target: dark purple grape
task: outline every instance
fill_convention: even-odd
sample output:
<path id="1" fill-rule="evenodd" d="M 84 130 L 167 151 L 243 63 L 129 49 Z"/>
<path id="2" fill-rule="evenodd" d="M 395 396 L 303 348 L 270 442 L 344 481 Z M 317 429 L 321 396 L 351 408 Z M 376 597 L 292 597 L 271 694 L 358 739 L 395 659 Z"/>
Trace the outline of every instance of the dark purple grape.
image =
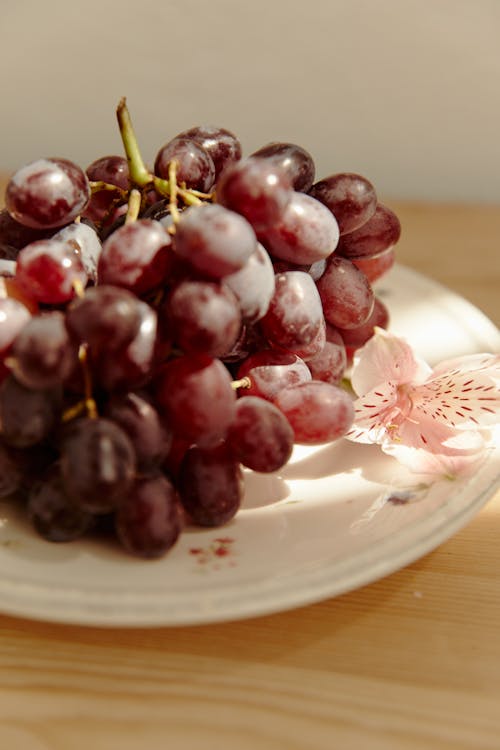
<path id="1" fill-rule="evenodd" d="M 184 355 L 168 363 L 156 378 L 156 400 L 159 408 L 165 412 L 168 423 L 176 435 L 192 442 L 207 445 L 213 445 L 225 436 L 228 427 L 234 417 L 236 396 L 231 384 L 231 376 L 220 360 L 201 355 Z"/>
<path id="2" fill-rule="evenodd" d="M 57 467 L 53 467 L 41 482 L 36 483 L 32 488 L 29 495 L 27 508 L 30 519 L 35 529 L 44 539 L 54 542 L 70 542 L 82 537 L 91 527 L 95 521 L 92 514 L 78 507 L 69 499 L 59 471 Z"/>
<path id="3" fill-rule="evenodd" d="M 103 284 L 88 289 L 83 297 L 73 300 L 66 310 L 66 325 L 72 336 L 80 343 L 87 343 L 92 350 L 111 349 L 116 349 L 130 344 L 138 333 L 141 322 L 141 302 L 128 290 L 118 287 Z"/>
<path id="4" fill-rule="evenodd" d="M 215 169 L 215 180 L 217 180 L 225 167 L 241 159 L 242 151 L 241 144 L 237 137 L 231 132 L 223 128 L 207 125 L 202 125 L 190 129 L 181 133 L 176 137 L 185 137 L 195 142 L 208 152 L 212 159 Z"/>
<path id="5" fill-rule="evenodd" d="M 273 401 L 281 390 L 311 380 L 311 374 L 305 362 L 296 355 L 271 349 L 266 349 L 249 355 L 241 364 L 237 372 L 238 379 L 249 378 L 250 386 L 244 390 L 244 394 L 258 396 Z"/>
<path id="6" fill-rule="evenodd" d="M 185 137 L 176 137 L 161 148 L 157 153 L 154 166 L 154 171 L 157 176 L 169 180 L 169 166 L 174 160 L 177 164 L 176 179 L 178 184 L 184 184 L 188 188 L 208 193 L 215 183 L 215 168 L 213 160 L 206 150 L 193 140 Z"/>
<path id="7" fill-rule="evenodd" d="M 303 148 L 295 144 L 282 142 L 272 142 L 262 147 L 251 155 L 252 157 L 263 158 L 270 158 L 289 176 L 293 189 L 297 191 L 306 192 L 310 189 L 313 184 L 315 175 L 315 166 L 312 156 Z"/>
<path id="8" fill-rule="evenodd" d="M 27 295 L 42 303 L 49 304 L 55 304 L 66 303 L 75 296 L 75 283 L 85 287 L 88 279 L 79 254 L 72 241 L 63 241 L 56 239 L 47 239 L 32 243 L 21 250 L 17 259 L 16 280 Z"/>
<path id="9" fill-rule="evenodd" d="M 339 173 L 323 179 L 313 185 L 309 192 L 315 198 L 326 206 L 334 215 L 337 221 L 341 235 L 357 229 L 367 222 L 374 213 L 377 205 L 377 198 L 374 186 L 363 176 L 352 173 Z"/>
<path id="10" fill-rule="evenodd" d="M 66 490 L 73 502 L 80 508 L 91 513 L 106 513 L 115 509 L 125 497 L 135 477 L 136 467 L 136 457 L 131 441 L 122 428 L 108 419 L 83 417 L 68 424 L 61 438 L 61 472 Z"/>
<path id="11" fill-rule="evenodd" d="M 176 490 L 170 481 L 162 475 L 138 479 L 132 486 L 115 514 L 115 526 L 117 536 L 124 548 L 133 554 L 143 558 L 150 559 L 161 557 L 176 543 L 182 528 L 182 517 Z"/>
<path id="12" fill-rule="evenodd" d="M 287 350 L 294 351 L 309 345 L 319 335 L 323 320 L 323 312 L 320 298 L 314 282 L 307 273 L 300 271 L 289 271 L 275 276 L 275 291 L 267 313 L 260 321 L 260 325 L 264 334 L 271 344 Z"/>
<path id="13" fill-rule="evenodd" d="M 243 478 L 239 462 L 232 457 L 226 446 L 223 442 L 211 448 L 192 447 L 188 449 L 181 462 L 178 479 L 178 487 L 181 503 L 195 524 L 209 527 L 220 526 L 232 519 L 240 507 L 243 495 Z"/>
<path id="14" fill-rule="evenodd" d="M 258 233 L 259 239 L 273 257 L 296 264 L 310 264 L 323 260 L 331 255 L 337 246 L 339 238 L 339 231 L 337 223 L 333 215 L 324 205 L 307 194 L 295 192 L 292 196 L 279 221 L 271 227 Z"/>
<path id="15" fill-rule="evenodd" d="M 61 407 L 61 393 L 59 388 L 46 390 L 34 390 L 26 388 L 11 375 L 5 379 L 0 388 L 0 418 L 1 430 L 4 441 L 10 446 L 18 448 L 25 448 L 41 442 L 51 434 L 58 421 Z"/>
<path id="16" fill-rule="evenodd" d="M 175 343 L 186 353 L 201 353 L 214 357 L 222 356 L 237 340 L 242 324 L 240 311 L 237 300 L 231 289 L 219 283 L 191 280 L 187 280 L 179 284 L 172 292 L 169 299 L 169 315 Z"/>
<path id="17" fill-rule="evenodd" d="M 0 243 L 8 247 L 13 248 L 18 251 L 27 245 L 40 239 L 45 239 L 53 234 L 53 229 L 43 229 L 28 227 L 20 223 L 13 218 L 5 208 L 0 211 Z"/>
<path id="18" fill-rule="evenodd" d="M 344 328 L 356 328 L 365 323 L 373 310 L 374 300 L 374 294 L 368 281 L 362 272 L 348 259 L 334 255 L 329 261 L 326 270 L 316 284 L 321 298 L 325 319 L 335 327 Z"/>
<path id="19" fill-rule="evenodd" d="M 12 347 L 12 362 L 11 367 L 18 381 L 30 389 L 45 389 L 57 386 L 67 378 L 75 367 L 78 357 L 77 346 L 72 342 L 65 324 L 65 318 L 63 312 L 53 311 L 32 317 L 19 333 Z"/>
<path id="20" fill-rule="evenodd" d="M 45 229 L 55 227 L 60 227 L 73 221 L 85 209 L 90 197 L 90 186 L 85 173 L 75 164 L 65 159 L 50 158 L 37 160 L 19 169 L 11 178 L 7 186 L 5 197 L 5 203 L 8 211 L 15 220 L 29 227 Z"/>
<path id="21" fill-rule="evenodd" d="M 245 466 L 255 471 L 266 473 L 276 471 L 287 463 L 293 450 L 294 436 L 293 430 L 283 413 L 272 403 L 264 399 L 253 396 L 243 396 L 236 402 L 236 414 L 228 432 L 227 443 L 234 457 Z"/>
<path id="22" fill-rule="evenodd" d="M 172 241 L 170 236 L 163 226 L 158 222 L 150 219 L 140 219 L 119 228 L 104 241 L 98 264 L 98 274 L 99 284 L 107 284 L 126 288 L 138 295 L 148 292 L 158 287 L 164 282 L 169 266 L 170 249 Z"/>
<path id="23" fill-rule="evenodd" d="M 216 199 L 218 203 L 246 218 L 256 231 L 265 230 L 279 222 L 293 194 L 292 186 L 289 176 L 278 167 L 270 160 L 255 158 L 250 158 L 234 163 L 226 168 L 219 179 L 216 186 Z"/>
<path id="24" fill-rule="evenodd" d="M 241 269 L 248 260 L 257 247 L 257 238 L 251 226 L 242 216 L 219 205 L 207 204 L 199 207 L 191 207 L 183 213 L 176 229 L 174 248 L 177 254 L 184 259 L 196 270 L 213 279 L 219 279 Z"/>
<path id="25" fill-rule="evenodd" d="M 284 414 L 292 426 L 296 443 L 312 445 L 330 442 L 344 436 L 352 424 L 354 417 L 353 401 L 349 395 L 344 389 L 326 382 L 312 380 L 306 383 L 281 391 L 275 399 L 275 404 Z"/>
<path id="26" fill-rule="evenodd" d="M 401 232 L 401 226 L 398 218 L 392 210 L 385 206 L 378 204 L 374 213 L 370 219 L 359 228 L 341 237 L 337 250 L 339 254 L 351 260 L 376 256 L 391 248 L 398 242 Z"/>
<path id="27" fill-rule="evenodd" d="M 169 452 L 172 441 L 172 434 L 150 401 L 135 392 L 129 392 L 123 395 L 113 394 L 104 409 L 104 416 L 116 423 L 123 429 L 130 439 L 135 450 L 137 461 L 137 467 L 140 472 L 146 472 L 161 464 Z"/>
<path id="28" fill-rule="evenodd" d="M 120 156 L 111 155 L 99 158 L 87 167 L 86 172 L 89 181 L 100 182 L 116 186 L 122 190 L 129 190 L 129 170 L 127 158 Z M 105 219 L 109 217 L 110 213 L 120 200 L 120 194 L 116 191 L 106 189 L 93 192 L 84 213 L 86 217 L 99 224 Z"/>

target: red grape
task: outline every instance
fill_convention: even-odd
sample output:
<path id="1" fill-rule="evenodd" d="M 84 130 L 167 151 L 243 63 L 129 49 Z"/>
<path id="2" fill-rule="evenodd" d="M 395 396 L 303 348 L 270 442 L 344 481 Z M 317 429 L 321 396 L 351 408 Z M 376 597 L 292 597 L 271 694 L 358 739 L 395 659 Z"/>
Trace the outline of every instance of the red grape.
<path id="1" fill-rule="evenodd" d="M 367 320 L 373 309 L 374 297 L 370 284 L 364 275 L 352 262 L 345 258 L 333 256 L 330 260 L 324 273 L 318 281 L 317 286 L 323 306 L 324 316 L 327 321 L 336 327 L 349 328 L 357 328 Z"/>
<path id="2" fill-rule="evenodd" d="M 313 183 L 315 174 L 315 166 L 311 155 L 304 149 L 296 144 L 281 142 L 272 142 L 262 147 L 252 154 L 252 157 L 271 159 L 289 176 L 293 189 L 297 191 L 306 192 L 310 189 Z"/>
<path id="3" fill-rule="evenodd" d="M 354 420 L 354 409 L 352 400 L 345 390 L 326 382 L 312 380 L 292 388 L 288 388 L 280 392 L 275 399 L 275 404 L 284 414 L 293 428 L 296 443 L 314 445 L 333 441 L 345 435 Z"/>
<path id="4" fill-rule="evenodd" d="M 365 258 L 377 255 L 390 248 L 398 242 L 401 232 L 401 226 L 398 218 L 392 210 L 385 206 L 378 204 L 374 213 L 370 219 L 359 228 L 341 237 L 338 247 L 338 253 L 346 258 L 353 259 Z"/>
<path id="5" fill-rule="evenodd" d="M 377 205 L 377 197 L 373 185 L 363 176 L 352 173 L 340 173 L 325 178 L 314 184 L 309 192 L 315 198 L 328 207 L 335 217 L 337 221 L 341 235 L 351 232 L 366 223 L 374 213 Z"/>
<path id="6" fill-rule="evenodd" d="M 245 466 L 255 471 L 266 473 L 276 471 L 286 464 L 292 454 L 294 439 L 294 433 L 284 414 L 273 404 L 265 399 L 252 396 L 243 396 L 236 402 L 236 415 L 228 431 L 227 442 L 230 449 L 235 458 Z"/>
<path id="7" fill-rule="evenodd" d="M 51 158 L 38 160 L 19 169 L 11 178 L 7 186 L 5 197 L 5 203 L 8 211 L 15 220 L 29 227 L 45 229 L 55 227 L 60 227 L 73 221 L 85 209 L 90 197 L 90 187 L 85 173 L 75 164 L 65 159 Z"/>

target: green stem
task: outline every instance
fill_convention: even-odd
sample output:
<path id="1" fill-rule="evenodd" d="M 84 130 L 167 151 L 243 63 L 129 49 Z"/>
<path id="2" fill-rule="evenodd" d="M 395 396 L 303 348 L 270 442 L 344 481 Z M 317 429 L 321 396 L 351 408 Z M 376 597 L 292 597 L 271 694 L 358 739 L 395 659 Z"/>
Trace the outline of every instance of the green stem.
<path id="1" fill-rule="evenodd" d="M 134 188 L 130 192 L 128 204 L 128 208 L 125 220 L 125 224 L 129 224 L 137 220 L 140 212 L 142 198 L 141 194 L 138 190 Z"/>
<path id="2" fill-rule="evenodd" d="M 117 117 L 121 136 L 127 158 L 129 165 L 130 178 L 133 184 L 142 187 L 151 182 L 152 178 L 142 158 L 127 106 L 125 97 L 120 100 L 117 109 Z"/>

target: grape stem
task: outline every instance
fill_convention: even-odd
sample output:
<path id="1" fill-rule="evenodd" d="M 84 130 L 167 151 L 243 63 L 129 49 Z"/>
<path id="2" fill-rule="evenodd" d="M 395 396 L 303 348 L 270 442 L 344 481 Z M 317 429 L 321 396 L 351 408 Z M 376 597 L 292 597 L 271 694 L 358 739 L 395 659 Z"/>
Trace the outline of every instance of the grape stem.
<path id="1" fill-rule="evenodd" d="M 89 182 L 92 194 L 97 192 L 106 191 L 112 191 L 118 193 L 121 199 L 126 200 L 127 198 L 127 191 L 126 191 L 119 187 L 110 183 L 108 183 L 98 180 L 100 181 L 91 181 Z"/>
<path id="2" fill-rule="evenodd" d="M 169 178 L 170 192 L 169 206 L 170 212 L 175 225 L 178 223 L 180 216 L 177 204 L 177 190 L 178 190 L 176 174 L 177 174 L 177 162 L 173 159 L 169 164 L 168 174 Z"/>
<path id="3" fill-rule="evenodd" d="M 119 102 L 116 112 L 121 136 L 129 166 L 130 179 L 132 183 L 140 187 L 144 187 L 153 180 L 143 160 L 132 124 L 125 96 Z"/>
<path id="4" fill-rule="evenodd" d="M 235 390 L 242 388 L 250 388 L 252 384 L 250 378 L 247 376 L 245 376 L 241 379 L 232 381 L 231 383 L 231 387 Z"/>
<path id="5" fill-rule="evenodd" d="M 125 224 L 129 224 L 135 222 L 139 215 L 141 207 L 142 197 L 140 191 L 134 188 L 130 193 L 128 203 L 128 207 L 125 219 Z"/>

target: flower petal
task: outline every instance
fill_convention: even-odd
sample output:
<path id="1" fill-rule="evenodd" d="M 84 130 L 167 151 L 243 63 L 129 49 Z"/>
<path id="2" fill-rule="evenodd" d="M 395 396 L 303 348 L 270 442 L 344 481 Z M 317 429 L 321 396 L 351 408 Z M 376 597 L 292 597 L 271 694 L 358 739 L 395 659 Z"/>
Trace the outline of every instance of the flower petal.
<path id="1" fill-rule="evenodd" d="M 425 381 L 431 372 L 431 368 L 422 360 L 416 357 L 411 347 L 405 340 L 394 335 L 383 329 L 376 328 L 374 336 L 359 350 L 355 356 L 351 379 L 352 386 L 356 394 L 360 396 L 370 391 L 381 383 L 391 381 L 397 384 L 412 383 L 417 384 Z"/>
<path id="2" fill-rule="evenodd" d="M 447 363 L 443 363 L 436 368 L 427 382 L 412 389 L 412 397 L 416 411 L 438 422 L 446 423 L 453 428 L 472 429 L 497 423 L 500 419 L 500 357 L 493 355 L 473 355 Z M 445 370 L 445 365 L 455 364 L 453 369 Z"/>
<path id="3" fill-rule="evenodd" d="M 354 401 L 354 421 L 346 437 L 354 442 L 369 443 L 380 443 L 387 437 L 387 425 L 391 425 L 400 414 L 400 410 L 397 405 L 398 400 L 397 385 L 391 382 L 381 384 L 363 396 Z"/>

